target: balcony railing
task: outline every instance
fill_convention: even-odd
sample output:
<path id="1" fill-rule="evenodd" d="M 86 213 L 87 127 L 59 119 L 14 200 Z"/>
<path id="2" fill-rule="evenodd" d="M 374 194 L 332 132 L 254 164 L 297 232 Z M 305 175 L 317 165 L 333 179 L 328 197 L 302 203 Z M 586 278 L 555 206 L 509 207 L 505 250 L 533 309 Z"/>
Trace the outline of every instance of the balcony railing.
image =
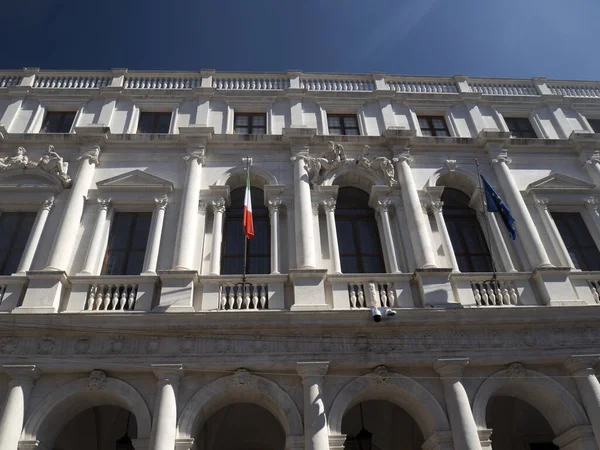
<path id="1" fill-rule="evenodd" d="M 348 282 L 349 302 L 350 308 L 388 307 L 392 308 L 396 306 L 394 286 L 392 282 Z"/>
<path id="2" fill-rule="evenodd" d="M 89 290 L 88 299 L 85 306 L 85 311 L 134 311 L 137 297 L 138 284 L 91 284 Z"/>
<path id="3" fill-rule="evenodd" d="M 600 83 L 596 82 L 558 82 L 548 81 L 547 83 L 548 87 L 553 94 L 568 97 L 600 98 Z"/>
<path id="4" fill-rule="evenodd" d="M 126 89 L 191 89 L 199 87 L 201 83 L 201 79 L 198 75 L 190 74 L 141 74 L 133 73 L 125 76 L 123 87 Z"/>
<path id="5" fill-rule="evenodd" d="M 16 86 L 21 82 L 22 78 L 21 76 L 15 75 L 0 75 L 0 88 L 7 87 Z"/>
<path id="6" fill-rule="evenodd" d="M 243 286 L 240 284 L 227 283 L 220 285 L 220 299 L 219 310 L 260 310 L 268 309 L 268 284 L 248 285 Z"/>
<path id="7" fill-rule="evenodd" d="M 34 88 L 47 88 L 78 89 L 93 89 L 108 86 L 111 81 L 111 77 L 109 76 L 84 75 L 76 74 L 59 74 L 55 75 L 40 75 L 36 76 L 33 85 Z"/>
<path id="8" fill-rule="evenodd" d="M 453 273 L 450 277 L 451 284 L 453 288 L 458 295 L 458 301 L 464 306 L 491 307 L 509 307 L 523 305 L 537 305 L 538 302 L 533 289 L 530 284 L 531 273 L 522 272 L 514 273 L 498 273 L 495 278 L 492 273 Z"/>
<path id="9" fill-rule="evenodd" d="M 274 274 L 267 274 L 261 275 L 253 274 L 247 276 L 247 283 L 244 290 L 242 286 L 242 275 L 206 275 L 198 277 L 201 290 L 200 300 L 195 309 L 219 311 L 231 311 L 248 310 L 253 311 L 286 309 L 284 290 L 284 284 L 288 279 L 288 275 Z"/>
<path id="10" fill-rule="evenodd" d="M 258 74 L 254 75 L 244 74 L 220 74 L 213 76 L 213 88 L 221 90 L 281 90 L 289 87 L 289 81 L 286 75 L 280 75 Z"/>
<path id="11" fill-rule="evenodd" d="M 469 79 L 469 85 L 473 91 L 485 95 L 517 96 L 530 96 L 539 95 L 536 89 L 531 82 L 525 81 L 526 80 L 513 82 L 509 81 L 503 82 L 484 82 Z"/>
<path id="12" fill-rule="evenodd" d="M 371 76 L 365 76 L 319 75 L 306 74 L 300 77 L 300 88 L 301 88 L 311 91 L 369 91 L 373 91 L 375 87 L 373 79 Z"/>
<path id="13" fill-rule="evenodd" d="M 435 79 L 431 80 L 414 77 L 406 78 L 391 78 L 387 80 L 387 84 L 390 90 L 401 93 L 403 92 L 410 93 L 457 93 L 456 85 L 452 79 Z"/>
<path id="14" fill-rule="evenodd" d="M 410 284 L 413 274 L 328 274 L 327 280 L 331 290 L 332 305 L 334 309 L 357 309 L 375 307 L 383 307 L 398 308 L 415 307 L 415 302 L 411 294 Z"/>
<path id="15" fill-rule="evenodd" d="M 519 298 L 517 289 L 513 281 L 506 281 L 490 280 L 488 281 L 473 281 L 471 284 L 475 301 L 478 306 L 515 306 L 519 304 Z"/>

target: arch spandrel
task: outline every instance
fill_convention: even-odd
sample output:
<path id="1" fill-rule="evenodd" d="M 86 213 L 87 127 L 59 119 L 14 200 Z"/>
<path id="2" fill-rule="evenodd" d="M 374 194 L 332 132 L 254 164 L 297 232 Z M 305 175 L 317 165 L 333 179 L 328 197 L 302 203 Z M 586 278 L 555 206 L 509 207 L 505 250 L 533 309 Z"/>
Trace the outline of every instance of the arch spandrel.
<path id="1" fill-rule="evenodd" d="M 246 180 L 246 173 L 244 168 L 241 165 L 230 168 L 221 175 L 214 184 L 214 186 L 224 186 L 228 185 L 233 191 L 233 189 L 245 186 Z M 251 167 L 251 185 L 263 189 L 267 185 L 279 185 L 277 178 L 269 171 L 259 165 L 253 164 Z"/>

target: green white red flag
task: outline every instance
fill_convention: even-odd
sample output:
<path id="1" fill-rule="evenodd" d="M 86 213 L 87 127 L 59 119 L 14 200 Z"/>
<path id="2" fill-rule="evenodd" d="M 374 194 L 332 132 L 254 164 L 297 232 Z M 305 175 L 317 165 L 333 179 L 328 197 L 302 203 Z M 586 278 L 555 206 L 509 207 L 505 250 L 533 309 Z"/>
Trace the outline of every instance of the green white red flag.
<path id="1" fill-rule="evenodd" d="M 247 173 L 246 186 L 244 203 L 243 224 L 243 230 L 244 234 L 247 239 L 251 239 L 254 235 L 254 229 L 252 211 L 251 193 L 250 184 L 249 167 Z"/>

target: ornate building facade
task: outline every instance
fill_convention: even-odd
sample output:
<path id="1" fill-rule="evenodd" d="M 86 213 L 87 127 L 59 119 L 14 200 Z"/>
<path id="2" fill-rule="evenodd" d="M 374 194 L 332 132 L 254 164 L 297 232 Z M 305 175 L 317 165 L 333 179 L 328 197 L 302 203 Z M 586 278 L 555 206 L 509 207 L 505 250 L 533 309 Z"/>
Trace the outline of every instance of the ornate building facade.
<path id="1" fill-rule="evenodd" d="M 600 212 L 600 84 L 593 82 L 389 76 L 290 73 L 149 72 L 50 72 L 26 69 L 0 72 L 0 350 L 0 449 L 304 450 L 483 450 L 598 450 L 600 442 L 600 386 L 595 370 L 600 354 Z M 517 237 L 512 241 L 498 213 L 485 212 L 477 166 L 515 216 Z M 245 247 L 241 224 L 247 165 L 249 161 L 256 235 L 248 242 L 246 283 L 242 283 Z"/>

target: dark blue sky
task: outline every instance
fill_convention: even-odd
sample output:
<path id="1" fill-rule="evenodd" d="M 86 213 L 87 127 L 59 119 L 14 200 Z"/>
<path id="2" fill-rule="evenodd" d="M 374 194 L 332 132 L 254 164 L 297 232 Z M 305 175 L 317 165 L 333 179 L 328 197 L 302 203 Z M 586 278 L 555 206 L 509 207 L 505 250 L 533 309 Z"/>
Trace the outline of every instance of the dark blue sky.
<path id="1" fill-rule="evenodd" d="M 464 74 L 474 76 L 515 77 L 544 76 L 557 79 L 600 79 L 599 34 L 600 0 L 306 0 L 302 1 L 276 0 L 198 0 L 144 1 L 110 0 L 91 2 L 83 0 L 5 0 L 3 7 L 0 30 L 0 68 L 40 67 L 44 69 L 107 69 L 111 68 L 189 70 L 205 68 L 233 71 L 284 71 L 290 69 L 320 72 L 349 72 L 366 73 L 378 71 L 394 74 L 442 75 Z"/>

